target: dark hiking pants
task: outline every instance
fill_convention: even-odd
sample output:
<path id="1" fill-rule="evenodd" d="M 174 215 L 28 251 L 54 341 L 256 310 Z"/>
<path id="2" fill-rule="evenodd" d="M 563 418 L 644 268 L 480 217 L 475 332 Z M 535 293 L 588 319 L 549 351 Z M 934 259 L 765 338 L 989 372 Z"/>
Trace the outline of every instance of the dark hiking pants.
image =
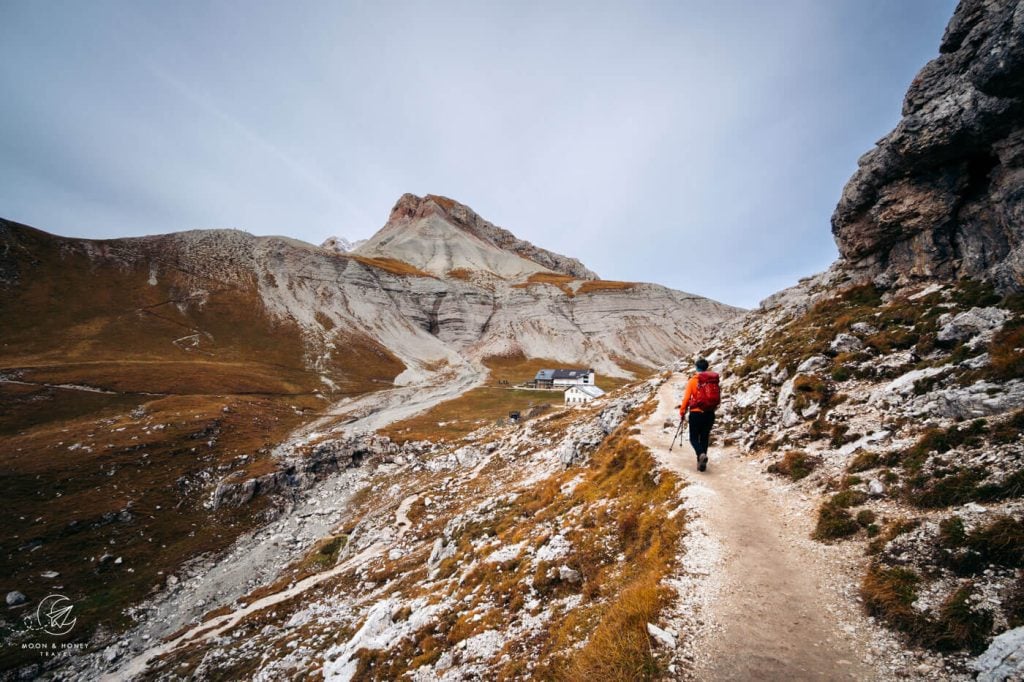
<path id="1" fill-rule="evenodd" d="M 715 412 L 697 412 L 691 411 L 689 414 L 689 435 L 691 444 L 695 452 L 698 457 L 707 452 L 710 440 L 710 434 L 715 418 Z"/>

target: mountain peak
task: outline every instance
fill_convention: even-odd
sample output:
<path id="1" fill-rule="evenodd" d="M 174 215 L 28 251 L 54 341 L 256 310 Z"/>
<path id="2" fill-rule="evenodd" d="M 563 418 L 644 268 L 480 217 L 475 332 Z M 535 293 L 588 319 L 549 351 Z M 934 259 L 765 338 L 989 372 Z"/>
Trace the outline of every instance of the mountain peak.
<path id="1" fill-rule="evenodd" d="M 427 271 L 442 275 L 458 268 L 486 272 L 505 278 L 515 278 L 545 271 L 561 273 L 580 279 L 599 279 L 578 260 L 543 249 L 484 219 L 469 207 L 445 196 L 428 194 L 422 197 L 408 193 L 401 196 L 393 208 L 387 224 L 356 251 L 359 255 L 395 258 Z"/>

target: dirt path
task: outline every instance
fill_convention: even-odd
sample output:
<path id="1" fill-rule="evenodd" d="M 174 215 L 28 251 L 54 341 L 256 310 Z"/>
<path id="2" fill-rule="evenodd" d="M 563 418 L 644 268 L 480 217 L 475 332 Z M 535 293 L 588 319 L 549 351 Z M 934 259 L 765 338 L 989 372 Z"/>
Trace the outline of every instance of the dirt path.
<path id="1" fill-rule="evenodd" d="M 868 649 L 856 605 L 835 590 L 837 574 L 846 572 L 812 545 L 805 513 L 798 515 L 782 503 L 764 476 L 747 465 L 736 451 L 712 446 L 707 472 L 697 472 L 695 457 L 686 437 L 668 453 L 678 419 L 676 408 L 683 388 L 682 380 L 674 378 L 660 388 L 660 407 L 641 427 L 641 439 L 664 465 L 681 474 L 689 483 L 684 492 L 695 542 L 687 551 L 706 555 L 704 560 L 691 561 L 679 583 L 696 592 L 681 599 L 700 613 L 688 622 L 698 624 L 699 637 L 686 641 L 696 679 L 731 680 L 876 680 L 880 674 L 865 660 Z M 679 628 L 686 640 L 686 626 Z"/>
<path id="2" fill-rule="evenodd" d="M 427 411 L 440 403 L 457 398 L 466 392 L 483 384 L 489 372 L 479 364 L 468 362 L 462 365 L 438 374 L 426 376 L 421 380 L 411 384 L 379 391 L 340 401 L 327 408 L 320 417 L 296 430 L 280 448 L 287 448 L 297 439 L 312 433 L 326 430 L 337 431 L 342 430 L 348 433 L 371 433 L 393 423 Z"/>

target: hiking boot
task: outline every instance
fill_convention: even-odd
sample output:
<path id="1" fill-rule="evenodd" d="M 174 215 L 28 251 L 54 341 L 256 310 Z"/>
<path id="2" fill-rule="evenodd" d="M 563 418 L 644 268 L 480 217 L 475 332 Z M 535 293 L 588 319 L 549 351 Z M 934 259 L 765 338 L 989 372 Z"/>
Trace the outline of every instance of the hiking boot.
<path id="1" fill-rule="evenodd" d="M 706 470 L 708 461 L 708 457 L 706 453 L 704 453 L 698 456 L 698 470 L 702 472 Z"/>

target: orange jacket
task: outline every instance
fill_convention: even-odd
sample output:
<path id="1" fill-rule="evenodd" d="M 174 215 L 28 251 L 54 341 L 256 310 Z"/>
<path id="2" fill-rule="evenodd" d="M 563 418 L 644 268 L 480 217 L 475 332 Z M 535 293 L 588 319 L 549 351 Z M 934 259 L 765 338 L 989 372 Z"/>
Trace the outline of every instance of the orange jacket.
<path id="1" fill-rule="evenodd" d="M 680 413 L 681 417 L 685 417 L 688 407 L 690 401 L 697 388 L 698 383 L 698 379 L 697 375 L 693 375 L 688 381 L 682 400 L 680 407 Z M 703 412 L 698 408 L 693 408 L 692 412 Z"/>

